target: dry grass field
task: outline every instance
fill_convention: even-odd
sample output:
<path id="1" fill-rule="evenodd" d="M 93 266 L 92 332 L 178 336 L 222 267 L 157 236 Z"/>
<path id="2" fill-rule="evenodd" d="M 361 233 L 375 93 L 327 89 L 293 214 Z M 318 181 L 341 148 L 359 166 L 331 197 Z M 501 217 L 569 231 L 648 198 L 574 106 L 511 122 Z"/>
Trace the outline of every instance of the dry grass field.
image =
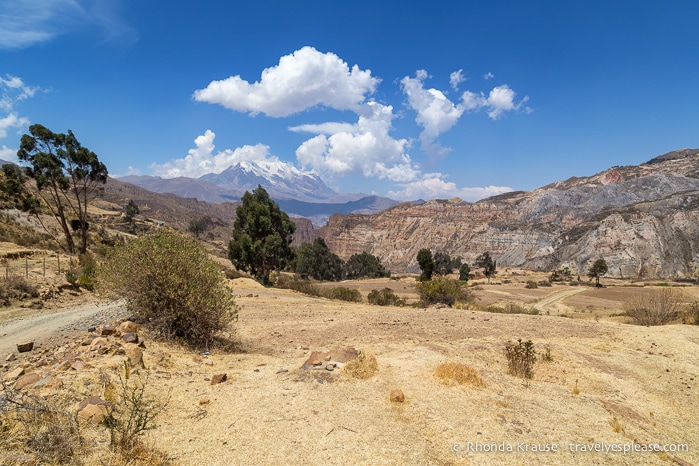
<path id="1" fill-rule="evenodd" d="M 678 324 L 650 328 L 625 324 L 619 316 L 625 300 L 649 289 L 609 282 L 609 288 L 559 286 L 525 289 L 526 280 L 539 279 L 532 271 L 523 275 L 500 276 L 490 284 L 479 282 L 472 290 L 480 305 L 515 302 L 530 306 L 552 297 L 545 307 L 550 315 L 512 315 L 444 308 L 382 307 L 309 297 L 289 290 L 266 288 L 249 279 L 231 280 L 241 311 L 232 336 L 233 348 L 213 349 L 209 355 L 147 339 L 144 360 L 149 376 L 148 390 L 169 401 L 156 429 L 148 433 L 147 442 L 167 454 L 174 464 L 220 465 L 237 464 L 433 464 L 437 465 L 540 464 L 699 464 L 699 326 Z M 340 367 L 332 371 L 301 369 L 312 352 L 349 348 L 376 355 L 377 373 L 365 379 L 351 377 Z M 104 395 L 103 373 L 114 375 L 123 369 L 118 355 L 92 361 L 93 370 L 59 374 L 66 388 L 85 395 Z M 531 340 L 539 354 L 549 349 L 552 361 L 537 360 L 531 381 L 508 374 L 504 346 L 518 339 Z M 372 289 L 392 288 L 401 296 L 415 301 L 413 277 L 340 283 L 360 289 L 364 296 Z M 388 397 L 393 389 L 403 390 L 405 402 L 391 402 Z M 695 286 L 682 289 L 691 302 L 699 295 Z M 95 452 L 105 448 L 109 438 L 93 439 Z M 228 374 L 225 383 L 211 385 L 213 374 Z M 669 450 L 649 452 L 653 444 Z"/>

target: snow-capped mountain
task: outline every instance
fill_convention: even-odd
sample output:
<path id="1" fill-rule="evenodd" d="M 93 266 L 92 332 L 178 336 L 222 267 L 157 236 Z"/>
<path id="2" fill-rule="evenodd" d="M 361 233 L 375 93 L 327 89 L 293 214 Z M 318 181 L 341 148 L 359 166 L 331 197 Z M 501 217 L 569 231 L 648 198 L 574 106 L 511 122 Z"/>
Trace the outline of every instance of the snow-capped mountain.
<path id="1" fill-rule="evenodd" d="M 323 201 L 338 195 L 331 189 L 316 175 L 310 172 L 304 172 L 289 163 L 277 160 L 273 161 L 266 160 L 259 162 L 244 161 L 230 167 L 218 174 L 211 173 L 202 176 L 197 179 L 219 186 L 227 190 L 240 190 L 241 194 L 246 191 L 250 191 L 260 185 L 275 199 L 294 199 L 306 201 Z"/>

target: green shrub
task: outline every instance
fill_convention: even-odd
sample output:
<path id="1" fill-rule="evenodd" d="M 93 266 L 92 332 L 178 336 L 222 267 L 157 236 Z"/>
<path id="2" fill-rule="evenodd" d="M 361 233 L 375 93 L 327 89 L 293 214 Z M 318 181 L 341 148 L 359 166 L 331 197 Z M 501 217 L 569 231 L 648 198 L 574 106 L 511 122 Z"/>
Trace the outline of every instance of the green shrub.
<path id="1" fill-rule="evenodd" d="M 460 281 L 437 275 L 433 280 L 421 281 L 416 284 L 417 291 L 424 306 L 440 303 L 452 306 L 458 301 L 467 301 L 468 295 L 463 289 Z"/>
<path id="2" fill-rule="evenodd" d="M 505 355 L 508 362 L 508 372 L 512 375 L 528 379 L 533 378 L 534 370 L 534 365 L 536 361 L 536 352 L 533 344 L 531 340 L 524 342 L 520 339 L 515 343 L 508 343 L 505 347 Z"/>
<path id="3" fill-rule="evenodd" d="M 325 289 L 322 293 L 323 296 L 329 299 L 334 299 L 346 301 L 351 302 L 362 302 L 362 296 L 359 290 L 342 287 L 336 287 Z"/>
<path id="4" fill-rule="evenodd" d="M 238 309 L 234 301 L 233 293 L 215 262 L 211 260 L 195 239 L 185 235 L 164 230 L 152 236 L 139 237 L 115 248 L 105 261 L 100 271 L 99 284 L 106 291 L 112 290 L 126 299 L 129 308 L 136 318 L 148 326 L 159 336 L 183 341 L 194 346 L 209 346 L 216 333 L 225 329 L 237 316 Z"/>
<path id="5" fill-rule="evenodd" d="M 321 289 L 306 279 L 301 279 L 296 276 L 292 276 L 284 274 L 280 274 L 276 277 L 275 286 L 282 289 L 290 289 L 311 296 L 321 296 Z"/>
<path id="6" fill-rule="evenodd" d="M 367 299 L 370 304 L 382 306 L 401 306 L 405 305 L 405 300 L 398 297 L 392 289 L 387 287 L 379 291 L 379 290 L 374 289 L 368 294 Z"/>
<path id="7" fill-rule="evenodd" d="M 534 289 L 538 288 L 538 285 L 536 281 L 530 280 L 526 282 L 525 288 L 530 289 Z"/>

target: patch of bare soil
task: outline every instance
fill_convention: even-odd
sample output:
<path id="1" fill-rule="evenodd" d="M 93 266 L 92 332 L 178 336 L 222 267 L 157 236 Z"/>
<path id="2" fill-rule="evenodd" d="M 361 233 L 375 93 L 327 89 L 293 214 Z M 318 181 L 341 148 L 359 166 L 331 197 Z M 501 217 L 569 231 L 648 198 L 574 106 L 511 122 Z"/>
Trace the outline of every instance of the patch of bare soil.
<path id="1" fill-rule="evenodd" d="M 550 316 L 503 315 L 445 309 L 386 308 L 316 299 L 283 290 L 267 290 L 270 296 L 261 296 L 256 285 L 248 288 L 240 281 L 236 282 L 241 310 L 237 337 L 244 351 L 236 354 L 214 353 L 212 367 L 201 366 L 187 351 L 171 350 L 174 366 L 158 383 L 172 391 L 171 405 L 157 432 L 159 444 L 182 463 L 233 464 L 529 464 L 535 462 L 542 464 L 661 464 L 674 456 L 690 462 L 699 462 L 699 410 L 695 402 L 699 372 L 699 327 L 678 325 L 646 328 L 607 322 L 583 321 Z M 375 352 L 380 370 L 366 381 L 345 378 L 341 372 L 311 371 L 300 369 L 312 351 L 349 347 Z M 532 339 L 539 352 L 550 346 L 553 362 L 536 362 L 534 380 L 526 381 L 507 374 L 503 345 L 518 338 Z M 443 385 L 433 372 L 440 363 L 454 361 L 476 368 L 485 384 L 483 388 Z M 642 448 L 655 443 L 689 451 L 663 453 L 582 451 L 587 449 Z M 211 386 L 206 379 L 219 372 L 228 373 L 228 382 Z M 403 403 L 390 403 L 390 390 L 401 389 L 407 400 Z M 531 452 L 538 448 L 556 448 L 557 452 Z M 484 451 L 510 448 L 514 451 Z"/>
<path id="2" fill-rule="evenodd" d="M 666 464 L 674 458 L 699 464 L 699 407 L 696 402 L 699 373 L 699 326 L 681 325 L 647 328 L 614 322 L 572 319 L 549 315 L 508 315 L 450 309 L 424 309 L 369 306 L 309 297 L 287 290 L 263 288 L 248 279 L 231 281 L 241 308 L 235 334 L 236 352 L 214 350 L 206 356 L 181 348 L 147 340 L 144 361 L 151 374 L 151 389 L 170 396 L 170 402 L 150 440 L 179 464 L 437 464 L 447 465 L 516 464 Z M 350 378 L 339 367 L 332 371 L 301 369 L 313 351 L 328 351 L 350 347 L 374 353 L 378 362 L 377 374 L 365 380 Z M 549 348 L 553 361 L 537 360 L 532 381 L 508 375 L 503 345 L 516 339 L 532 340 L 539 353 Z M 444 384 L 434 373 L 438 365 L 451 361 L 475 368 L 484 386 Z M 86 383 L 83 375 L 68 371 L 59 375 L 67 385 L 79 384 L 85 395 L 101 395 L 101 383 Z M 402 404 L 388 400 L 393 389 L 401 389 L 406 398 Z M 226 373 L 226 382 L 211 385 L 213 375 Z M 647 452 L 654 444 L 668 452 Z M 585 292 L 565 299 L 579 299 Z M 545 296 L 556 291 L 547 287 Z"/>

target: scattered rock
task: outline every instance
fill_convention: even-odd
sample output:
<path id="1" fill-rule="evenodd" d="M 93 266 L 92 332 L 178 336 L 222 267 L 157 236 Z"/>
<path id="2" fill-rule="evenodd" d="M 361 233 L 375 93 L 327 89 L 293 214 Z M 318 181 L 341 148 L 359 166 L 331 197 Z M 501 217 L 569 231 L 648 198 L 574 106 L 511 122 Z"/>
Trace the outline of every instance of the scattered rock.
<path id="1" fill-rule="evenodd" d="M 18 378 L 15 383 L 15 388 L 19 390 L 24 388 L 29 387 L 34 384 L 41 380 L 41 377 L 35 372 L 32 372 L 25 374 Z"/>
<path id="2" fill-rule="evenodd" d="M 285 373 L 289 371 L 288 370 L 283 368 L 279 369 L 276 373 L 277 374 Z"/>
<path id="3" fill-rule="evenodd" d="M 117 328 L 117 332 L 122 336 L 127 333 L 137 333 L 138 329 L 138 324 L 132 321 L 126 321 L 122 322 Z"/>
<path id="4" fill-rule="evenodd" d="M 143 359 L 143 350 L 135 345 L 129 345 L 125 350 L 125 354 L 129 361 L 132 366 L 135 367 L 146 368 Z"/>
<path id="5" fill-rule="evenodd" d="M 78 407 L 78 411 L 77 415 L 79 419 L 90 423 L 96 425 L 102 422 L 109 414 L 113 405 L 113 404 L 99 397 L 91 396 L 81 402 Z"/>
<path id="6" fill-rule="evenodd" d="M 99 335 L 103 336 L 107 336 L 112 335 L 116 333 L 116 329 L 114 326 L 110 325 L 104 325 L 102 326 L 101 326 L 99 331 Z"/>
<path id="7" fill-rule="evenodd" d="M 70 367 L 72 370 L 79 371 L 85 368 L 86 364 L 82 361 L 81 360 L 77 360 L 73 362 Z"/>
<path id="8" fill-rule="evenodd" d="M 208 358 L 207 358 L 202 361 L 202 362 L 204 365 L 213 366 L 214 364 L 212 360 Z"/>
<path id="9" fill-rule="evenodd" d="M 34 342 L 32 341 L 33 342 L 29 342 L 22 344 L 17 344 L 17 348 L 18 352 L 22 353 L 32 351 L 32 350 L 34 346 Z"/>
<path id="10" fill-rule="evenodd" d="M 24 368 L 20 367 L 18 367 L 12 371 L 5 374 L 2 379 L 2 382 L 5 383 L 11 382 L 18 378 L 24 374 Z"/>
<path id="11" fill-rule="evenodd" d="M 209 398 L 201 398 L 199 401 L 199 405 L 203 405 L 211 403 Z"/>
<path id="12" fill-rule="evenodd" d="M 226 381 L 227 379 L 227 374 L 223 373 L 224 374 L 216 374 L 212 376 L 210 384 L 213 385 L 221 383 Z"/>
<path id="13" fill-rule="evenodd" d="M 397 389 L 393 389 L 390 393 L 390 401 L 393 402 L 398 403 L 402 403 L 405 401 L 405 397 L 403 392 L 401 390 Z"/>
<path id="14" fill-rule="evenodd" d="M 35 389 L 43 387 L 48 385 L 54 379 L 50 376 L 48 376 L 44 378 L 33 384 L 32 388 Z"/>
<path id="15" fill-rule="evenodd" d="M 10 353 L 5 359 L 6 362 L 10 362 L 15 360 L 16 358 L 15 354 L 14 353 Z"/>
<path id="16" fill-rule="evenodd" d="M 123 342 L 130 343 L 138 343 L 139 339 L 138 335 L 134 332 L 128 332 L 123 334 L 121 338 Z"/>

